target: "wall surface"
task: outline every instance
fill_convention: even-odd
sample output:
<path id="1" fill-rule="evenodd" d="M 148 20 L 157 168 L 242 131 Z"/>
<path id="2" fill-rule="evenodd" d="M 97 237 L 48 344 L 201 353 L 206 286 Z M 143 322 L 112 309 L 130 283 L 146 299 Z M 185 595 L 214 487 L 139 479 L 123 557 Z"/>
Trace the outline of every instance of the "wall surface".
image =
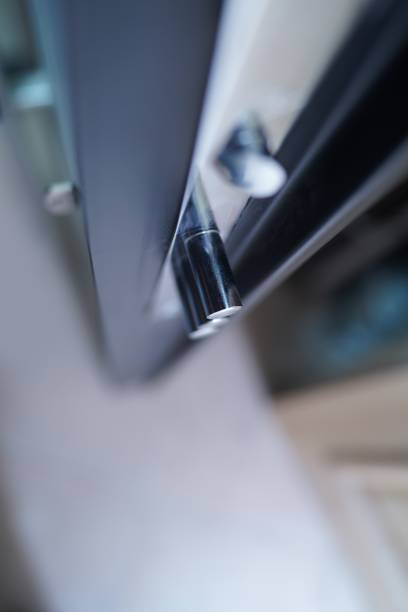
<path id="1" fill-rule="evenodd" d="M 24 609 L 58 612 L 193 612 L 271 612 L 361 612 L 367 609 L 320 506 L 304 476 L 302 468 L 261 390 L 244 337 L 236 326 L 193 353 L 151 386 L 119 388 L 110 380 L 100 358 L 89 272 L 63 222 L 51 223 L 35 201 L 0 132 L 0 487 L 1 497 L 0 536 L 1 545 L 0 604 L 18 603 Z"/>

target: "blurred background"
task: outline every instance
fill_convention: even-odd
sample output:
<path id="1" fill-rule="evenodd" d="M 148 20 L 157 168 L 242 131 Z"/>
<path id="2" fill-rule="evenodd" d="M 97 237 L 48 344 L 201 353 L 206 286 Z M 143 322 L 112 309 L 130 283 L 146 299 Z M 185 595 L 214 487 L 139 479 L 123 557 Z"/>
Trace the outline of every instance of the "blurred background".
<path id="1" fill-rule="evenodd" d="M 267 612 L 405 612 L 408 599 L 408 303 L 407 126 L 400 73 L 406 69 L 408 17 L 404 2 L 265 0 L 197 3 L 119 2 L 0 0 L 0 612 L 127 612 Z M 242 297 L 243 311 L 210 339 L 189 343 L 168 254 L 195 178 L 194 167 L 199 170 Z M 242 124 L 243 111 L 255 113 L 266 144 L 254 153 L 283 168 L 286 183 L 281 192 L 261 196 L 217 167 L 216 156 L 247 144 L 228 140 Z M 352 208 L 372 178 L 375 195 Z M 383 116 L 382 99 L 395 101 L 395 115 Z M 365 88 L 338 124 L 345 106 L 363 84 Z M 366 142 L 359 133 L 360 113 L 368 119 Z M 346 138 L 350 127 L 355 139 L 355 158 Z M 305 167 L 307 177 L 298 194 L 296 181 Z M 317 170 L 307 166 L 317 150 Z M 373 104 L 385 124 L 376 124 Z M 301 208 L 288 216 L 297 197 Z M 330 174 L 332 154 L 337 174 Z"/>

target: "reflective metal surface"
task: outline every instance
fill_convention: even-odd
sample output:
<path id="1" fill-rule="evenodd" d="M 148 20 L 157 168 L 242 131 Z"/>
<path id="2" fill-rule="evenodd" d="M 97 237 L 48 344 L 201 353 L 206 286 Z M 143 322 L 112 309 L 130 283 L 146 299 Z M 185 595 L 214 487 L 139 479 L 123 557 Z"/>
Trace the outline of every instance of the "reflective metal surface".
<path id="1" fill-rule="evenodd" d="M 186 317 L 190 337 L 201 337 L 215 331 L 221 324 L 221 320 L 230 316 L 239 310 L 242 306 L 222 240 L 211 211 L 201 180 L 197 177 L 196 183 L 180 224 L 172 255 L 173 269 L 180 297 Z"/>
<path id="2" fill-rule="evenodd" d="M 213 334 L 217 331 L 217 326 L 214 322 L 207 319 L 195 281 L 183 242 L 180 238 L 178 238 L 173 249 L 172 257 L 173 271 L 184 314 L 184 319 L 189 338 L 194 340 L 203 338 Z"/>
<path id="3" fill-rule="evenodd" d="M 274 158 L 270 150 L 266 134 L 256 115 L 249 113 L 241 121 L 232 132 L 227 142 L 217 158 L 217 165 L 230 182 L 246 191 L 249 195 L 260 197 L 270 197 L 277 193 L 286 181 L 286 173 L 281 163 Z"/>
<path id="4" fill-rule="evenodd" d="M 61 182 L 50 185 L 44 196 L 44 207 L 51 215 L 66 215 L 72 213 L 77 208 L 78 202 L 78 194 L 77 190 L 73 184 L 69 182 Z"/>
<path id="5" fill-rule="evenodd" d="M 229 316 L 240 310 L 242 305 L 220 235 L 216 230 L 202 232 L 191 237 L 186 242 L 186 249 L 194 276 L 207 318 L 211 319 Z"/>

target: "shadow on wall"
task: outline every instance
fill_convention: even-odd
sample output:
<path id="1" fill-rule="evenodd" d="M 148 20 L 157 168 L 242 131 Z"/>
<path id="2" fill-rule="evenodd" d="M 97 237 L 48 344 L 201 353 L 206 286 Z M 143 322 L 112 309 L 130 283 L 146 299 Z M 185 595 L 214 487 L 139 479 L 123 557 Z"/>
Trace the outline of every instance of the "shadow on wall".
<path id="1" fill-rule="evenodd" d="M 2 475 L 0 462 L 0 612 L 42 612 L 46 609 L 39 595 L 34 579 L 19 543 L 13 523 L 13 509 L 7 504 L 5 499 L 7 496 L 2 489 L 4 482 Z"/>

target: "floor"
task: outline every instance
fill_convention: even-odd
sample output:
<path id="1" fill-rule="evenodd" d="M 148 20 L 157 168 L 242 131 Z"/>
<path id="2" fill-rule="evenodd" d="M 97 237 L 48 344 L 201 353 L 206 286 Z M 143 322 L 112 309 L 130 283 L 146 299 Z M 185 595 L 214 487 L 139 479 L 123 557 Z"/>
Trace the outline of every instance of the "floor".
<path id="1" fill-rule="evenodd" d="M 244 334 L 237 325 L 197 350 L 152 386 L 118 388 L 110 379 L 101 362 L 94 330 L 94 310 L 84 297 L 90 286 L 87 274 L 58 243 L 58 232 L 30 196 L 30 190 L 0 131 L 0 280 L 1 284 L 0 331 L 0 535 L 0 610 L 18 609 L 57 612 L 249 612 L 363 612 L 368 610 L 335 536 L 305 476 L 295 451 L 281 429 L 270 399 L 264 393 Z"/>

